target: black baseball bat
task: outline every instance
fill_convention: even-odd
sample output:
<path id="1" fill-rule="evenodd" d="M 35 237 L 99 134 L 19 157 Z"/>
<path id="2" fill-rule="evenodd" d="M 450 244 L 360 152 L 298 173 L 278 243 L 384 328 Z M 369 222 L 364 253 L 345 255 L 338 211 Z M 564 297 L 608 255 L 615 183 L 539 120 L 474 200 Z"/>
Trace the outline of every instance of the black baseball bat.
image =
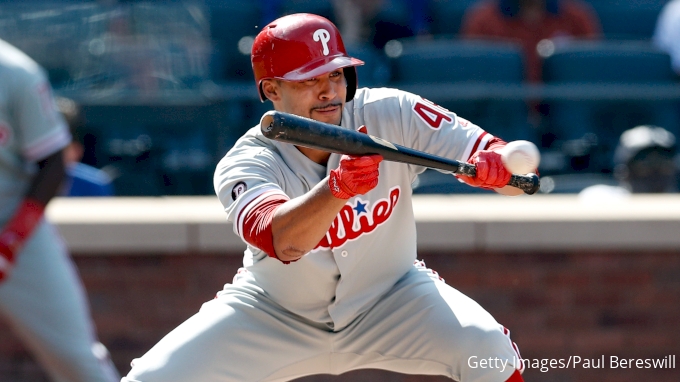
<path id="1" fill-rule="evenodd" d="M 391 143 L 378 137 L 338 127 L 338 126 L 278 111 L 269 111 L 263 115 L 259 126 L 266 138 L 334 153 L 356 155 L 381 154 L 385 160 L 434 168 L 472 177 L 476 176 L 476 167 L 471 164 L 437 156 Z M 518 188 L 530 195 L 538 191 L 541 182 L 536 174 L 526 175 L 512 175 L 508 185 Z"/>

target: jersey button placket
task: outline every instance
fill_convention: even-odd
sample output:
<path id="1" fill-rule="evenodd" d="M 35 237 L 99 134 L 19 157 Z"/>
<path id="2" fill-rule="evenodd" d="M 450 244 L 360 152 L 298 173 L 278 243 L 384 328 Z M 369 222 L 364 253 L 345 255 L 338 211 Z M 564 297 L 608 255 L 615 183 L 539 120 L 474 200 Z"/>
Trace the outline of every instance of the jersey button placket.
<path id="1" fill-rule="evenodd" d="M 344 249 L 341 253 L 342 258 L 343 257 L 347 257 L 348 256 L 348 252 L 345 250 Z"/>

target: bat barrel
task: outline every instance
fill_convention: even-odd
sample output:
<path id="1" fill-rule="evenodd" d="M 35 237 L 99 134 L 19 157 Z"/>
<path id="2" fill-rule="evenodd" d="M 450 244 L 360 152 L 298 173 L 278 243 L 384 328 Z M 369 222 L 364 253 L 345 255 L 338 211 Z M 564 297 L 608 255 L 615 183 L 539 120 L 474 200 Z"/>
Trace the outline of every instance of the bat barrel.
<path id="1" fill-rule="evenodd" d="M 261 128 L 263 135 L 270 139 L 330 152 L 353 155 L 362 155 L 377 154 L 382 155 L 385 160 L 440 169 L 453 172 L 460 173 L 460 162 L 415 150 L 389 142 L 377 137 L 302 117 L 275 111 L 266 112 L 261 121 Z"/>
<path id="2" fill-rule="evenodd" d="M 433 168 L 473 177 L 477 174 L 474 165 L 426 153 L 389 142 L 377 137 L 299 116 L 275 111 L 264 113 L 259 126 L 264 136 L 270 139 L 294 144 L 324 151 L 352 155 L 362 155 L 377 154 L 382 155 L 385 160 L 416 165 Z M 522 190 L 527 194 L 534 194 L 539 188 L 539 178 L 534 174 L 525 175 L 513 175 L 508 184 Z"/>
<path id="3" fill-rule="evenodd" d="M 330 124 L 286 113 L 272 111 L 265 113 L 261 121 L 261 131 L 267 138 L 325 151 L 343 154 L 356 155 L 380 154 L 386 157 L 392 156 L 390 151 L 396 151 L 395 146 L 378 138 Z"/>

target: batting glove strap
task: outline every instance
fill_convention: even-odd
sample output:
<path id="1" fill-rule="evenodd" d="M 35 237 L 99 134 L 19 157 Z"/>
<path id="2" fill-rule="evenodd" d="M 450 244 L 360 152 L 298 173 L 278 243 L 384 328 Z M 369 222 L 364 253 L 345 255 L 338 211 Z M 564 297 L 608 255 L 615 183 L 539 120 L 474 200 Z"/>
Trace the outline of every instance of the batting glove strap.
<path id="1" fill-rule="evenodd" d="M 331 170 L 328 183 L 332 194 L 337 198 L 346 200 L 356 195 L 343 184 L 341 180 L 340 171 L 337 169 Z"/>
<path id="2" fill-rule="evenodd" d="M 339 199 L 348 199 L 359 194 L 364 194 L 373 189 L 378 184 L 379 168 L 379 164 L 383 159 L 382 155 L 375 155 L 355 156 L 343 155 L 338 168 L 331 171 L 329 177 L 328 183 L 332 194 Z"/>

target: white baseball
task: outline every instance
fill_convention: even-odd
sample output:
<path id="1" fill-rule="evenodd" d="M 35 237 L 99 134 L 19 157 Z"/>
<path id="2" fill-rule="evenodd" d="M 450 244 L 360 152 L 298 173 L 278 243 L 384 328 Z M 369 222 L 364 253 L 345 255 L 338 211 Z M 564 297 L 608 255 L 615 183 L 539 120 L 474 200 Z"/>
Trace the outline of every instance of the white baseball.
<path id="1" fill-rule="evenodd" d="M 540 154 L 536 146 L 531 142 L 523 140 L 509 142 L 506 146 L 499 150 L 502 161 L 507 170 L 513 173 L 522 175 L 527 174 L 536 170 L 540 162 Z M 495 190 L 500 194 L 508 196 L 518 196 L 523 194 L 523 190 L 510 186 L 506 186 Z"/>
<path id="2" fill-rule="evenodd" d="M 540 163 L 540 154 L 536 145 L 531 142 L 524 140 L 510 141 L 506 146 L 498 151 L 501 155 L 501 159 L 507 170 L 508 170 L 514 174 L 527 174 L 535 171 Z"/>

